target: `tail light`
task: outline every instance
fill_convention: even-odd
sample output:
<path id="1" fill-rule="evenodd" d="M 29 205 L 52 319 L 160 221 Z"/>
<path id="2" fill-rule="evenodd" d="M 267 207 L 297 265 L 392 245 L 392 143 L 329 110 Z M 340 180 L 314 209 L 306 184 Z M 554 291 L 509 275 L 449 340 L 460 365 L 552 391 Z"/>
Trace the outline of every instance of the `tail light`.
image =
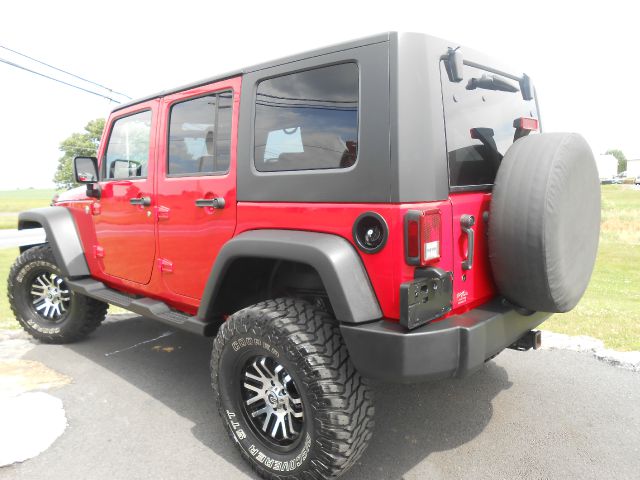
<path id="1" fill-rule="evenodd" d="M 441 252 L 441 215 L 438 209 L 425 211 L 412 210 L 408 211 L 405 217 L 405 253 L 406 261 L 409 265 L 424 266 L 435 263 L 440 260 Z"/>

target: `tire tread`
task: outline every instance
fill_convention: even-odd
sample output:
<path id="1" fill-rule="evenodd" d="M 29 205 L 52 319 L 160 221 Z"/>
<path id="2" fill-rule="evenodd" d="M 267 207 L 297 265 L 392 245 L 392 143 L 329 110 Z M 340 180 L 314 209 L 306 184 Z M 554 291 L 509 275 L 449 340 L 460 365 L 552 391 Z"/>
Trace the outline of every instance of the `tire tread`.
<path id="1" fill-rule="evenodd" d="M 214 342 L 211 365 L 213 387 L 219 400 L 220 396 L 217 374 L 218 364 L 224 348 L 228 341 L 237 334 L 251 333 L 256 327 L 263 331 L 285 349 L 302 369 L 304 375 L 309 381 L 306 386 L 311 398 L 318 426 L 316 444 L 318 448 L 311 453 L 313 470 L 302 471 L 303 478 L 314 478 L 325 479 L 338 477 L 356 463 L 364 451 L 372 435 L 374 424 L 374 410 L 372 394 L 368 381 L 359 374 L 349 359 L 348 352 L 337 323 L 328 313 L 315 309 L 306 301 L 290 298 L 280 298 L 261 302 L 234 313 L 222 326 Z M 244 451 L 240 449 L 243 456 L 262 477 L 272 480 L 281 480 L 292 477 L 286 474 L 278 475 L 257 466 Z M 255 325 L 256 320 L 263 325 Z"/>
<path id="2" fill-rule="evenodd" d="M 59 333 L 44 333 L 30 327 L 23 316 L 16 295 L 16 289 L 20 287 L 16 282 L 16 278 L 22 268 L 29 263 L 37 261 L 47 261 L 55 266 L 56 262 L 50 246 L 46 244 L 28 249 L 19 256 L 10 269 L 7 282 L 7 294 L 10 307 L 17 321 L 26 332 L 43 343 L 62 344 L 75 342 L 85 337 L 98 328 L 106 317 L 108 304 L 79 294 L 74 294 L 74 301 L 78 302 L 78 306 L 83 316 L 82 321 L 73 322 L 73 327 Z"/>

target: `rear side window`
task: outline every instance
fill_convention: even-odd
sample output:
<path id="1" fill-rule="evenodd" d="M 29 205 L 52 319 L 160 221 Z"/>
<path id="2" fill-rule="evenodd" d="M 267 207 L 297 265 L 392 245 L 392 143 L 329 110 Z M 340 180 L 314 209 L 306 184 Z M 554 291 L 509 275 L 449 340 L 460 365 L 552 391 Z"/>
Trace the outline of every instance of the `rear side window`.
<path id="1" fill-rule="evenodd" d="M 524 101 L 517 81 L 474 67 L 464 65 L 464 80 L 458 83 L 451 82 L 447 76 L 445 66 L 441 63 L 441 78 L 443 95 L 450 182 L 451 187 L 489 186 L 493 184 L 499 164 L 510 145 L 514 142 L 516 131 L 514 120 L 523 117 L 537 118 L 535 100 Z"/>
<path id="2" fill-rule="evenodd" d="M 148 172 L 149 151 L 152 111 L 144 111 L 116 120 L 112 128 L 106 151 L 104 176 L 108 179 L 120 179 L 142 177 L 146 177 Z"/>
<path id="3" fill-rule="evenodd" d="M 232 91 L 197 98 L 176 104 L 171 108 L 169 132 L 168 159 L 168 175 L 191 175 L 225 173 L 229 170 L 230 156 L 232 107 Z"/>
<path id="4" fill-rule="evenodd" d="M 358 68 L 355 63 L 345 63 L 286 75 L 259 82 L 256 99 L 255 140 L 254 160 L 258 171 L 287 171 L 347 168 L 355 164 L 357 158 L 359 78 Z"/>

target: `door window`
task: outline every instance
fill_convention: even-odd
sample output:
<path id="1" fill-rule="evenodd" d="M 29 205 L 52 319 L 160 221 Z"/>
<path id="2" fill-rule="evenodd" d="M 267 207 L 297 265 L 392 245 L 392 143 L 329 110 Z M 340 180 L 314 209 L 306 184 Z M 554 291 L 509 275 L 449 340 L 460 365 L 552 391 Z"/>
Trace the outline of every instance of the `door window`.
<path id="1" fill-rule="evenodd" d="M 230 161 L 231 127 L 232 113 L 232 92 L 228 91 L 181 102 L 171 107 L 169 133 L 168 166 L 168 174 L 172 176 L 218 174 L 228 172 Z"/>
<path id="2" fill-rule="evenodd" d="M 104 178 L 111 179 L 142 178 L 147 176 L 148 172 L 149 152 L 151 129 L 152 112 L 148 110 L 118 119 L 113 125 L 106 151 L 103 172 Z"/>

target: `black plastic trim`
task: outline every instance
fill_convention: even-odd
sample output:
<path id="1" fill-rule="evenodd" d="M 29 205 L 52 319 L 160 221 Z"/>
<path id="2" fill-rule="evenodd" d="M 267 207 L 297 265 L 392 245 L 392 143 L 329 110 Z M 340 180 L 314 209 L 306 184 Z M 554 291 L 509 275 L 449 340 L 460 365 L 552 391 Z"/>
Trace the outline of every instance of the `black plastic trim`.
<path id="1" fill-rule="evenodd" d="M 402 283 L 400 287 L 400 324 L 408 328 L 413 329 L 445 315 L 451 310 L 453 290 L 453 276 L 451 272 L 447 272 L 438 268 L 430 267 L 416 269 L 415 280 L 411 282 Z"/>
<path id="2" fill-rule="evenodd" d="M 390 382 L 407 383 L 453 377 L 463 377 L 480 368 L 485 361 L 511 345 L 525 334 L 546 320 L 552 314 L 540 312 L 527 316 L 520 315 L 511 307 L 498 299 L 460 315 L 455 315 L 410 331 L 395 322 L 382 320 L 362 325 L 341 325 L 340 327 L 352 361 L 361 374 L 367 377 Z"/>
<path id="3" fill-rule="evenodd" d="M 459 192 L 482 191 L 493 191 L 493 184 L 484 184 L 482 185 L 474 185 L 454 186 L 450 186 L 450 192 L 453 193 Z"/>
<path id="4" fill-rule="evenodd" d="M 498 74 L 498 75 L 520 82 L 523 77 L 522 77 L 508 73 L 499 69 L 493 68 L 483 64 L 471 61 L 464 60 L 464 64 L 475 68 L 484 70 L 490 73 Z"/>
<path id="5" fill-rule="evenodd" d="M 203 294 L 197 317 L 201 319 L 209 319 L 217 317 L 221 312 L 214 312 L 215 300 L 223 284 L 227 270 L 235 260 L 248 257 L 269 258 L 293 261 L 309 265 L 317 271 L 324 285 L 336 318 L 340 321 L 348 323 L 360 323 L 375 320 L 383 316 L 365 269 L 354 247 L 345 239 L 335 235 L 313 232 L 285 230 L 256 230 L 242 233 L 226 243 L 219 253 L 211 272 Z"/>
<path id="6" fill-rule="evenodd" d="M 57 264 L 65 277 L 70 278 L 88 276 L 90 273 L 72 214 L 66 207 L 54 206 L 30 210 L 19 213 L 18 230 L 42 227 L 46 233 L 46 242 L 50 244 Z"/>
<path id="7" fill-rule="evenodd" d="M 168 305 L 161 301 L 145 297 L 135 297 L 110 288 L 101 282 L 90 277 L 76 280 L 67 281 L 67 284 L 74 292 L 112 304 L 149 318 L 156 320 L 176 328 L 205 336 L 212 336 L 216 333 L 217 325 L 206 323 L 194 317 L 171 309 Z"/>

